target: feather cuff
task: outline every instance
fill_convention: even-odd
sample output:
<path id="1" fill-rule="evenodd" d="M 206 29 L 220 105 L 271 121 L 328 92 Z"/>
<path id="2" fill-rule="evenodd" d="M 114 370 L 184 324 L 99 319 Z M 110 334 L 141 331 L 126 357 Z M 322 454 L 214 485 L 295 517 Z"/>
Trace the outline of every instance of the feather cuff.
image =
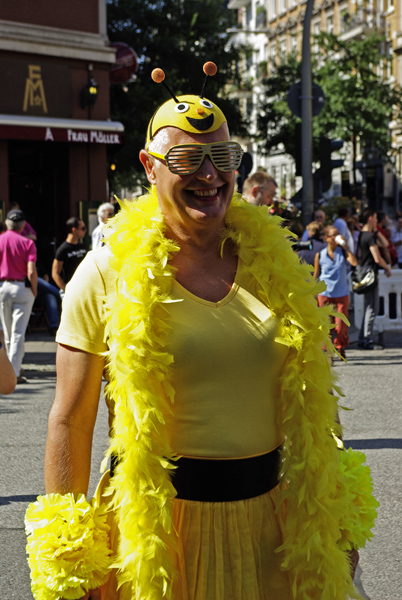
<path id="1" fill-rule="evenodd" d="M 107 580 L 111 563 L 111 551 L 109 545 L 109 527 L 106 522 L 106 512 L 104 506 L 98 507 L 93 499 L 90 504 L 81 493 L 75 501 L 73 494 L 49 494 L 38 497 L 37 501 L 29 505 L 25 517 L 25 527 L 28 538 L 27 548 L 28 560 L 31 572 L 31 588 L 35 600 L 76 600 L 82 597 L 91 589 L 97 588 Z"/>

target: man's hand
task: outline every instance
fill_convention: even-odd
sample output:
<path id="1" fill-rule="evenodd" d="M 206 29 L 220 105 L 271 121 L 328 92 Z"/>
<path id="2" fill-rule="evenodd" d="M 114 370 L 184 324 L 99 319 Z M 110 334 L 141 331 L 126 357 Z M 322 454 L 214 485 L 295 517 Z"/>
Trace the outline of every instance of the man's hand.
<path id="1" fill-rule="evenodd" d="M 348 551 L 349 559 L 350 560 L 351 574 L 352 580 L 354 580 L 356 570 L 359 560 L 359 553 L 357 550 L 353 549 L 353 550 Z M 94 598 L 93 600 L 97 600 L 97 597 L 96 599 Z"/>
<path id="2" fill-rule="evenodd" d="M 82 600 L 101 600 L 101 592 L 99 588 L 98 589 L 92 590 L 91 590 L 84 596 Z"/>
<path id="3" fill-rule="evenodd" d="M 101 600 L 101 592 L 99 588 L 95 590 L 90 590 L 85 596 L 78 600 Z M 65 600 L 67 599 L 63 599 L 61 600 Z"/>

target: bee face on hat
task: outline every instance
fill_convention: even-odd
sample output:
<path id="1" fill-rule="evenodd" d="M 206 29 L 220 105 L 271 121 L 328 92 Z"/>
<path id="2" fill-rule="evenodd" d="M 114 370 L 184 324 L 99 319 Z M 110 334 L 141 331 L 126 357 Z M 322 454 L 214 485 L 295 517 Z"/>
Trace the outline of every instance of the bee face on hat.
<path id="1" fill-rule="evenodd" d="M 199 96 L 191 95 L 184 95 L 176 97 L 165 81 L 165 74 L 163 70 L 159 68 L 153 70 L 151 76 L 154 82 L 163 84 L 172 98 L 160 106 L 152 117 L 148 126 L 146 142 L 146 149 L 157 132 L 164 127 L 175 127 L 186 132 L 194 134 L 201 133 L 209 133 L 218 130 L 222 124 L 226 122 L 226 118 L 217 105 L 204 97 L 204 93 L 208 78 L 215 75 L 217 70 L 216 64 L 210 61 L 204 64 L 203 70 L 206 76 L 201 92 Z"/>
<path id="2" fill-rule="evenodd" d="M 176 100 L 171 99 L 164 103 L 156 112 L 149 123 L 147 135 L 147 146 L 160 128 L 171 126 L 190 133 L 208 133 L 217 130 L 226 120 L 225 116 L 218 106 L 208 99 L 193 95 L 178 96 Z"/>

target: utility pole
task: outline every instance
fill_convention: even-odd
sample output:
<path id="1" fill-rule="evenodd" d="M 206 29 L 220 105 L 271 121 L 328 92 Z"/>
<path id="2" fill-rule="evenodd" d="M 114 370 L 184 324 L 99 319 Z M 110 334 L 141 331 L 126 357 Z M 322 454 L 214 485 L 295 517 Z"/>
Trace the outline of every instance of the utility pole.
<path id="1" fill-rule="evenodd" d="M 304 228 L 312 219 L 314 200 L 312 166 L 312 105 L 313 101 L 312 88 L 311 57 L 311 19 L 313 10 L 314 0 L 308 0 L 305 15 L 303 31 L 302 48 L 301 112 L 302 120 L 301 134 L 303 191 L 302 200 L 302 220 Z"/>

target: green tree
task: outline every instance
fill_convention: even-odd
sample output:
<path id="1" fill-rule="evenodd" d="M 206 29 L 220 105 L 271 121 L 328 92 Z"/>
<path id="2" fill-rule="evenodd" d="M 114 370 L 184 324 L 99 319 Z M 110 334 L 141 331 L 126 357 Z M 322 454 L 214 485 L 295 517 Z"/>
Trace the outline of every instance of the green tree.
<path id="1" fill-rule="evenodd" d="M 362 152 L 367 162 L 372 157 L 386 159 L 392 154 L 392 142 L 388 124 L 396 116 L 402 100 L 401 89 L 383 78 L 389 57 L 379 51 L 386 38 L 376 34 L 358 39 L 344 41 L 332 34 L 320 34 L 319 41 L 322 53 L 317 70 L 317 81 L 323 88 L 326 98 L 326 106 L 317 120 L 321 129 L 341 138 L 352 142 L 354 186 L 356 182 L 356 152 L 357 142 L 360 142 Z"/>
<path id="2" fill-rule="evenodd" d="M 301 63 L 294 54 L 290 54 L 286 61 L 282 61 L 274 70 L 271 76 L 263 80 L 263 89 L 258 101 L 257 120 L 257 139 L 260 152 L 269 154 L 282 144 L 286 152 L 296 158 L 296 123 L 300 120 L 291 113 L 287 103 L 287 95 L 292 85 L 301 79 Z"/>
<path id="3" fill-rule="evenodd" d="M 356 180 L 356 147 L 359 140 L 366 161 L 371 157 L 386 158 L 392 153 L 391 137 L 388 126 L 391 119 L 395 117 L 402 98 L 400 89 L 383 78 L 387 59 L 380 51 L 384 38 L 376 34 L 358 39 L 343 41 L 335 35 L 323 33 L 317 39 L 318 52 L 313 55 L 313 80 L 323 88 L 325 95 L 325 105 L 319 116 L 313 119 L 313 137 L 324 135 L 334 138 L 339 138 L 352 142 L 354 184 Z M 261 146 L 269 153 L 280 141 L 284 146 L 286 151 L 295 157 L 294 135 L 289 135 L 294 129 L 295 119 L 286 105 L 286 95 L 292 83 L 300 78 L 300 63 L 291 55 L 284 64 L 279 65 L 274 75 L 265 82 L 266 93 L 269 97 L 260 103 L 261 116 L 257 124 Z"/>
<path id="4" fill-rule="evenodd" d="M 225 113 L 233 133 L 242 133 L 243 123 L 238 105 L 228 98 L 229 85 L 238 78 L 237 65 L 241 51 L 228 45 L 227 28 L 233 25 L 234 11 L 227 9 L 225 0 L 158 0 L 151 2 L 144 0 L 107 0 L 108 16 L 108 35 L 110 40 L 124 42 L 133 47 L 139 58 L 139 68 L 136 81 L 128 85 L 127 93 L 121 85 L 111 85 L 111 116 L 125 125 L 125 143 L 123 148 L 110 150 L 110 160 L 116 164 L 115 179 L 117 184 L 129 187 L 143 180 L 143 170 L 137 155 L 144 144 L 147 124 L 156 108 L 170 97 L 164 86 L 153 83 L 150 76 L 153 69 L 160 66 L 166 73 L 166 82 L 175 94 L 200 94 L 204 77 L 202 65 L 210 59 L 218 65 L 218 73 L 208 81 L 206 96 L 212 100 L 218 100 L 219 105 Z"/>

